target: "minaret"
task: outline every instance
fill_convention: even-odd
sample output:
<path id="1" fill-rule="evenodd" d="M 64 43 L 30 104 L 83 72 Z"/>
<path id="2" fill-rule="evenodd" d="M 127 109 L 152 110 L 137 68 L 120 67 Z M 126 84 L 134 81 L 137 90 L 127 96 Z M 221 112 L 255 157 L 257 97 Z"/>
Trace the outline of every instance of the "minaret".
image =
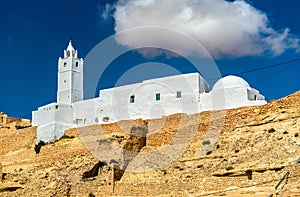
<path id="1" fill-rule="evenodd" d="M 82 58 L 78 58 L 78 51 L 74 49 L 70 39 L 70 41 L 66 50 L 64 50 L 64 56 L 63 58 L 59 57 L 58 62 L 58 82 L 57 99 L 57 103 L 69 104 L 70 105 L 75 102 L 83 100 L 83 60 Z"/>

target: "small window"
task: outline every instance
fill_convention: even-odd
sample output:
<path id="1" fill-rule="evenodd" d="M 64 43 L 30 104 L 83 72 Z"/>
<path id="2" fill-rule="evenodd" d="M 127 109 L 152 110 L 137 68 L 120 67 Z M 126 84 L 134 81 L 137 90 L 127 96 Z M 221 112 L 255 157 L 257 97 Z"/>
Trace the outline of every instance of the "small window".
<path id="1" fill-rule="evenodd" d="M 102 120 L 104 122 L 108 122 L 110 118 L 108 117 L 103 117 Z"/>
<path id="2" fill-rule="evenodd" d="M 64 80 L 64 83 L 66 83 L 66 80 Z"/>
<path id="3" fill-rule="evenodd" d="M 79 63 L 77 61 L 76 63 L 76 67 L 78 67 Z"/>
<path id="4" fill-rule="evenodd" d="M 135 95 L 131 95 L 130 98 L 130 103 L 134 103 L 135 101 Z"/>
<path id="5" fill-rule="evenodd" d="M 57 104 L 55 108 L 58 109 L 58 105 Z"/>
<path id="6" fill-rule="evenodd" d="M 64 62 L 64 67 L 66 67 L 67 66 L 67 62 Z"/>
<path id="7" fill-rule="evenodd" d="M 157 93 L 156 96 L 156 101 L 159 101 L 160 99 L 160 93 Z"/>
<path id="8" fill-rule="evenodd" d="M 176 96 L 176 98 L 181 98 L 181 91 L 177 91 Z"/>

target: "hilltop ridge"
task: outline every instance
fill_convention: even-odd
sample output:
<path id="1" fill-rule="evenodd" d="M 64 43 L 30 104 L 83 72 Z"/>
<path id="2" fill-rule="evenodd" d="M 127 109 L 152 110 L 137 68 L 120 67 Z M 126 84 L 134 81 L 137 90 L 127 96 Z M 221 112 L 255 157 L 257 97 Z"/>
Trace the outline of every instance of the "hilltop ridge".
<path id="1" fill-rule="evenodd" d="M 281 196 L 300 196 L 300 163 L 300 130 L 300 91 L 262 106 L 244 107 L 223 111 L 207 112 L 191 115 L 177 114 L 159 119 L 143 121 L 125 121 L 104 125 L 96 125 L 78 129 L 71 129 L 65 132 L 66 136 L 74 136 L 74 138 L 65 138 L 43 146 L 39 154 L 35 154 L 36 127 L 30 127 L 27 122 L 18 127 L 17 120 L 0 124 L 0 161 L 2 165 L 3 179 L 0 183 L 0 196 L 36 195 L 41 196 L 88 196 L 91 192 L 97 196 L 109 195 L 124 196 L 185 196 L 189 195 L 198 196 L 266 196 L 270 194 Z M 92 136 L 100 141 L 105 138 L 110 140 L 119 147 L 130 149 L 139 154 L 151 152 L 170 144 L 172 145 L 174 137 L 179 136 L 178 140 L 186 140 L 185 136 L 193 135 L 186 149 L 171 161 L 150 171 L 135 172 L 131 171 L 126 171 L 121 174 L 95 157 L 95 153 L 89 146 L 88 139 L 84 136 Z M 147 125 L 148 133 L 143 144 L 140 138 L 134 138 L 129 131 L 133 125 Z M 288 178 L 275 191 L 275 186 L 286 173 L 289 172 Z M 159 158 L 169 158 L 173 152 L 160 152 Z M 147 161 L 146 157 L 143 161 Z"/>

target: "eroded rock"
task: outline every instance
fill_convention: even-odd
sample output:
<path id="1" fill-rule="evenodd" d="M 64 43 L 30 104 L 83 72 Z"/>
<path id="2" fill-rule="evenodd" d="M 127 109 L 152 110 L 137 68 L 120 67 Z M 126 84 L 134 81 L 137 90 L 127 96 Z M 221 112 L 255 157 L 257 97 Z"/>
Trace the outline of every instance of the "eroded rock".
<path id="1" fill-rule="evenodd" d="M 3 174 L 2 167 L 3 169 L 1 162 L 0 164 L 0 182 L 2 182 L 3 178 Z"/>

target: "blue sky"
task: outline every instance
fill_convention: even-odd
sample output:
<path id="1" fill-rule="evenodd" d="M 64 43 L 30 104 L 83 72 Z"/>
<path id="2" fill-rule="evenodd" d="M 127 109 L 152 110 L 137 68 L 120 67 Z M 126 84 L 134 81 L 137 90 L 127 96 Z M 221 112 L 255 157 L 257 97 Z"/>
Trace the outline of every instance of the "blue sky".
<path id="1" fill-rule="evenodd" d="M 37 0 L 20 1 L 14 0 L 1 0 L 0 5 L 0 58 L 1 77 L 0 110 L 11 116 L 30 118 L 31 111 L 36 109 L 40 106 L 56 101 L 57 77 L 57 58 L 63 55 L 63 50 L 67 47 L 70 37 L 72 37 L 73 46 L 79 50 L 79 56 L 84 57 L 100 42 L 109 36 L 114 34 L 118 29 L 134 25 L 133 14 L 140 14 L 136 8 L 126 2 L 91 0 L 87 1 L 73 0 L 47 0 L 43 1 Z M 287 47 L 279 54 L 277 45 L 273 44 L 274 50 L 265 49 L 258 54 L 252 54 L 257 52 L 257 47 L 243 55 L 242 49 L 252 47 L 247 45 L 241 48 L 233 48 L 237 45 L 224 47 L 223 51 L 211 44 L 208 38 L 207 44 L 215 58 L 216 63 L 222 75 L 234 74 L 291 60 L 300 58 L 300 54 L 296 47 L 292 48 Z M 253 72 L 249 72 L 239 75 L 248 81 L 251 86 L 259 90 L 268 100 L 280 98 L 299 90 L 299 81 L 300 61 Z M 299 10 L 300 2 L 296 0 L 279 1 L 254 0 L 246 2 L 254 7 L 258 13 L 263 13 L 268 19 L 267 26 L 281 35 L 287 27 L 290 34 L 294 39 L 300 38 L 300 24 L 298 20 L 300 16 Z M 155 61 L 170 65 L 183 73 L 193 72 L 194 70 L 184 58 L 160 55 L 152 58 L 143 56 L 140 52 L 132 51 L 123 55 L 112 63 L 101 78 L 98 85 L 98 89 L 113 87 L 124 72 L 139 64 Z M 126 14 L 126 23 L 116 16 L 125 8 L 129 10 L 135 10 Z M 155 15 L 165 17 L 161 10 L 154 11 L 144 5 L 143 11 L 151 12 Z M 154 76 L 161 76 L 168 75 L 168 71 L 153 68 Z M 129 84 L 152 76 L 138 75 L 135 79 L 125 81 Z M 225 29 L 232 27 L 224 21 L 221 25 Z M 260 38 L 265 38 L 265 32 L 260 32 Z M 148 22 L 140 17 L 138 23 Z M 198 14 L 192 19 L 197 22 Z M 230 36 L 235 34 L 233 27 Z M 261 40 L 255 39 L 259 46 Z M 164 17 L 160 22 L 164 25 Z M 230 44 L 239 42 L 225 42 Z"/>

